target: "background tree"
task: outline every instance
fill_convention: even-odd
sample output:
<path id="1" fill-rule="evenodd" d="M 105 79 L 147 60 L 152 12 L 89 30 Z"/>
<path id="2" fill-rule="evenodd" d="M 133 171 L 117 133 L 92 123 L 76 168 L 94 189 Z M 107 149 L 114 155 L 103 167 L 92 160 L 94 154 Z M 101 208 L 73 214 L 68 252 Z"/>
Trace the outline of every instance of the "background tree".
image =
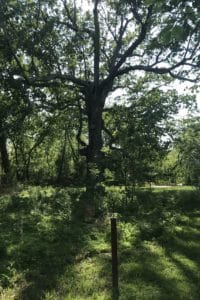
<path id="1" fill-rule="evenodd" d="M 176 144 L 176 148 L 178 152 L 178 164 L 182 174 L 182 179 L 185 184 L 191 185 L 200 186 L 200 159 L 199 155 L 200 151 L 200 123 L 198 117 L 194 117 L 188 119 L 183 122 L 181 127 L 179 137 Z"/>
<path id="2" fill-rule="evenodd" d="M 0 143 L 1 165 L 3 175 L 2 179 L 8 183 L 12 176 L 12 167 L 10 162 L 8 144 L 10 137 L 18 134 L 25 118 L 31 114 L 32 108 L 31 104 L 29 101 L 28 96 L 25 90 L 21 89 L 17 89 L 14 87 L 1 85 L 0 98 Z"/>
<path id="3" fill-rule="evenodd" d="M 155 78 L 157 86 L 153 86 L 154 82 L 152 78 L 142 78 L 135 83 L 133 89 L 130 82 L 127 88 L 126 102 L 125 95 L 119 96 L 121 105 L 117 105 L 107 108 L 104 118 L 105 140 L 104 144 L 110 147 L 113 151 L 107 155 L 107 161 L 110 160 L 114 165 L 109 167 L 115 172 L 115 176 L 121 184 L 129 185 L 151 181 L 156 181 L 159 175 L 158 168 L 162 157 L 165 156 L 171 143 L 170 137 L 172 132 L 172 127 L 171 125 L 174 121 L 174 117 L 178 112 L 180 107 L 184 105 L 187 107 L 196 102 L 193 96 L 179 96 L 175 90 L 170 90 L 167 92 L 162 91 L 162 82 Z"/>

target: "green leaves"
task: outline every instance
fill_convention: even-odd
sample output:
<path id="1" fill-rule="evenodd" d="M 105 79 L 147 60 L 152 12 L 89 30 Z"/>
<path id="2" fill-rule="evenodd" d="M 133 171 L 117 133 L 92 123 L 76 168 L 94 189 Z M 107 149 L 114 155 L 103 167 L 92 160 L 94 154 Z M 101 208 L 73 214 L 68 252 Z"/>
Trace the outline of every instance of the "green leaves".
<path id="1" fill-rule="evenodd" d="M 194 117 L 183 121 L 184 122 L 179 129 L 179 137 L 177 141 L 175 146 L 179 153 L 179 160 L 178 162 L 181 169 L 182 176 L 184 179 L 186 184 L 191 184 L 200 187 L 200 160 L 199 156 L 200 150 L 200 123 L 198 117 Z"/>
<path id="2" fill-rule="evenodd" d="M 172 38 L 173 38 L 177 41 L 180 41 L 182 39 L 184 32 L 184 28 L 178 25 L 175 25 L 172 30 L 171 32 Z"/>
<path id="3" fill-rule="evenodd" d="M 145 4 L 150 5 L 154 4 L 155 2 L 155 0 L 145 0 Z"/>
<path id="4" fill-rule="evenodd" d="M 171 24 L 169 25 L 168 25 L 160 32 L 159 37 L 160 41 L 165 45 L 174 44 L 174 43 L 182 41 L 185 35 L 185 30 L 182 26 L 178 25 L 172 26 Z"/>

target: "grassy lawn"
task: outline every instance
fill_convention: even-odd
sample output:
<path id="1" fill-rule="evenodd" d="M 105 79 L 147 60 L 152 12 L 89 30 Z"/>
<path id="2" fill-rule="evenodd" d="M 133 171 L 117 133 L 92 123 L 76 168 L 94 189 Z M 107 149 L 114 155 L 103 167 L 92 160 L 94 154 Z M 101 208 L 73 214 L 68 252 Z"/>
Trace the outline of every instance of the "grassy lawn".
<path id="1" fill-rule="evenodd" d="M 118 218 L 119 258 L 119 273 L 120 299 L 175 299 L 183 299 L 187 300 L 200 299 L 200 193 L 189 187 L 155 188 L 151 191 L 144 189 L 136 192 L 134 197 L 130 201 L 124 200 L 122 189 L 113 187 L 108 189 L 107 212 L 104 217 L 92 223 L 84 223 L 77 219 L 75 212 L 80 194 L 80 189 L 66 189 L 47 187 L 26 187 L 15 192 L 7 190 L 0 195 L 0 300 L 16 299 L 23 300 L 40 299 L 49 300 L 86 299 L 112 299 L 111 282 L 110 227 L 109 218 L 114 205 Z"/>

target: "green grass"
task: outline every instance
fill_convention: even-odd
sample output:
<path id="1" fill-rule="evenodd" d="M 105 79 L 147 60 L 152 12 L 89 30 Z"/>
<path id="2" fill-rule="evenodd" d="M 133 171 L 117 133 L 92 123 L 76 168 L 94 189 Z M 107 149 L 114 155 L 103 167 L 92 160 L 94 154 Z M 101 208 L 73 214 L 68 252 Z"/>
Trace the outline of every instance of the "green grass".
<path id="1" fill-rule="evenodd" d="M 192 186 L 163 186 L 165 187 L 161 186 L 153 186 L 152 189 L 154 191 L 160 192 L 161 191 L 192 191 L 196 190 L 196 188 Z"/>
<path id="2" fill-rule="evenodd" d="M 85 223 L 78 220 L 75 212 L 81 192 L 77 189 L 64 189 L 49 187 L 27 187 L 16 190 L 8 190 L 0 195 L 0 300 L 7 300 L 13 299 L 22 300 L 40 299 L 49 300 L 94 299 L 112 299 L 111 278 L 110 231 L 109 217 L 113 208 L 118 216 L 119 262 L 119 273 L 120 299 L 128 300 L 137 299 L 165 299 L 196 300 L 200 298 L 200 196 L 197 190 L 186 187 L 160 188 L 151 190 L 145 189 L 136 192 L 133 198 L 126 200 L 122 189 L 112 187 L 107 190 L 107 202 L 105 216 L 92 223 Z"/>

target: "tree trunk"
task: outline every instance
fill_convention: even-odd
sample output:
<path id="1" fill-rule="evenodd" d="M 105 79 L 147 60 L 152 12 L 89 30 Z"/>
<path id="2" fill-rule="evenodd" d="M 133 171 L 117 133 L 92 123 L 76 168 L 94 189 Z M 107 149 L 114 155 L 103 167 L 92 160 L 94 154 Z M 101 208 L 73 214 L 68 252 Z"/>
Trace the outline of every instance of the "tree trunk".
<path id="1" fill-rule="evenodd" d="M 86 192 L 84 196 L 85 208 L 84 207 L 85 214 L 85 218 L 88 219 L 95 216 L 100 210 L 103 198 L 104 190 L 101 184 L 103 179 L 103 171 L 102 162 L 103 154 L 101 150 L 103 145 L 102 136 L 102 132 L 103 122 L 102 118 L 104 102 L 100 96 L 97 100 L 91 97 L 87 102 L 87 106 L 86 107 L 87 111 L 88 123 L 88 146 L 84 149 L 84 153 L 81 153 L 86 156 L 87 166 Z"/>
<path id="2" fill-rule="evenodd" d="M 28 157 L 25 164 L 25 180 L 29 181 L 30 179 L 30 166 L 31 158 L 29 153 L 28 156 Z"/>
<path id="3" fill-rule="evenodd" d="M 9 181 L 10 165 L 9 157 L 7 149 L 6 141 L 6 137 L 4 133 L 0 134 L 0 148 L 1 162 L 1 166 L 4 174 L 3 175 L 3 183 L 7 183 Z"/>
<path id="4" fill-rule="evenodd" d="M 16 167 L 15 171 L 16 173 L 16 178 L 18 182 L 21 178 L 20 176 L 20 172 L 19 169 L 20 171 L 19 163 L 18 154 L 18 150 L 17 146 L 14 141 L 12 141 L 14 150 L 15 163 Z"/>
<path id="5" fill-rule="evenodd" d="M 102 139 L 102 127 L 103 123 L 102 118 L 103 107 L 98 103 L 91 103 L 88 108 L 88 125 L 89 143 L 87 149 L 87 162 L 90 163 L 94 163 L 98 165 L 102 157 L 102 154 L 101 149 L 103 144 Z"/>
<path id="6" fill-rule="evenodd" d="M 112 90 L 113 81 L 111 80 L 105 85 L 102 85 L 97 79 L 89 88 L 84 91 L 84 94 L 86 106 L 86 112 L 88 120 L 88 146 L 81 150 L 80 153 L 85 156 L 86 156 L 87 166 L 86 192 L 83 196 L 83 201 L 86 213 L 85 216 L 87 220 L 89 216 L 94 216 L 102 212 L 102 206 L 105 195 L 105 189 L 102 183 L 103 181 L 104 167 L 102 147 L 103 145 L 102 133 L 103 127 L 103 110 L 108 92 Z"/>
<path id="7" fill-rule="evenodd" d="M 64 140 L 61 151 L 58 157 L 58 161 L 57 176 L 57 182 L 59 185 L 62 181 L 63 177 L 63 171 L 65 159 L 66 150 L 67 142 L 67 128 L 66 126 L 64 133 Z"/>

